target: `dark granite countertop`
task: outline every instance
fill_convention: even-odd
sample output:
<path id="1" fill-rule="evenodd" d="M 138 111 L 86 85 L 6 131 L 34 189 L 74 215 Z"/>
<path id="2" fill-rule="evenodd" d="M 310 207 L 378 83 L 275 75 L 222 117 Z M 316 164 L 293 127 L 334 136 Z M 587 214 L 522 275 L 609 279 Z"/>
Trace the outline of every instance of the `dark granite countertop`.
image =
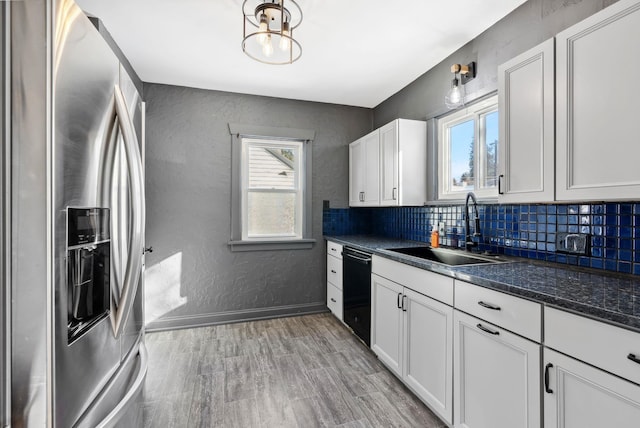
<path id="1" fill-rule="evenodd" d="M 425 246 L 425 243 L 371 236 L 350 235 L 348 236 L 325 236 L 328 240 L 370 252 L 400 262 L 449 276 L 481 286 L 532 300 L 549 306 L 563 309 L 598 320 L 607 322 L 640 332 L 640 280 L 637 276 L 531 260 L 522 258 L 504 257 L 507 263 L 455 266 L 449 266 L 389 251 L 385 249 L 415 246 Z"/>

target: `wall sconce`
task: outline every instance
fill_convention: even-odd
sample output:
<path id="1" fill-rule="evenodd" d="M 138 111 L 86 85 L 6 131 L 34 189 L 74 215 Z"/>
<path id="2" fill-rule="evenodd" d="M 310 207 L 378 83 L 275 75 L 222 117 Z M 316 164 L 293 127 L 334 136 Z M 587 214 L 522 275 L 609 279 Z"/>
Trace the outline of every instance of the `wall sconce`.
<path id="1" fill-rule="evenodd" d="M 464 105 L 464 85 L 468 82 L 476 77 L 476 65 L 474 61 L 466 65 L 455 64 L 451 66 L 451 72 L 454 73 L 454 77 L 451 83 L 451 87 L 445 97 L 445 104 L 450 109 L 455 109 Z M 457 78 L 459 74 L 461 78 Z"/>

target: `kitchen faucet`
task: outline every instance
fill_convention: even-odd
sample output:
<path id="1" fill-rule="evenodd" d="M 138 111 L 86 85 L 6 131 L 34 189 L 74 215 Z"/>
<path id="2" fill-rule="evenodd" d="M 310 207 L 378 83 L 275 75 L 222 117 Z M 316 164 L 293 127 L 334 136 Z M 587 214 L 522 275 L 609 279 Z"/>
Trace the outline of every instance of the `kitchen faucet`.
<path id="1" fill-rule="evenodd" d="M 473 250 L 471 249 L 479 244 L 472 238 L 481 236 L 480 229 L 480 222 L 478 213 L 476 196 L 473 192 L 469 192 L 466 197 L 465 206 L 465 248 L 468 252 Z M 474 212 L 474 232 L 471 236 L 470 230 L 469 207 L 469 202 L 470 198 L 473 202 Z"/>

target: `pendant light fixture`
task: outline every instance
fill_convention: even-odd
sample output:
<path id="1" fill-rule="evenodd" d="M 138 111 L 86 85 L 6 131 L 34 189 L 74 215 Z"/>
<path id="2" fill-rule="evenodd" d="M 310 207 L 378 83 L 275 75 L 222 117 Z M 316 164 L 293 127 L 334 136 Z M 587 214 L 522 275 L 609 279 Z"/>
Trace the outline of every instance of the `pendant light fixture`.
<path id="1" fill-rule="evenodd" d="M 266 64 L 280 65 L 293 63 L 301 57 L 302 49 L 300 44 L 293 36 L 294 29 L 298 27 L 302 20 L 302 12 L 295 0 L 244 0 L 243 5 L 243 37 L 242 46 L 243 52 L 253 59 Z"/>
<path id="2" fill-rule="evenodd" d="M 455 64 L 451 66 L 451 72 L 455 75 L 451 83 L 451 87 L 445 97 L 445 103 L 448 109 L 455 109 L 464 105 L 464 100 L 465 96 L 464 85 L 469 81 L 474 79 L 476 75 L 476 69 L 475 62 L 471 62 L 470 64 L 466 65 Z M 459 74 L 461 78 L 457 78 Z"/>

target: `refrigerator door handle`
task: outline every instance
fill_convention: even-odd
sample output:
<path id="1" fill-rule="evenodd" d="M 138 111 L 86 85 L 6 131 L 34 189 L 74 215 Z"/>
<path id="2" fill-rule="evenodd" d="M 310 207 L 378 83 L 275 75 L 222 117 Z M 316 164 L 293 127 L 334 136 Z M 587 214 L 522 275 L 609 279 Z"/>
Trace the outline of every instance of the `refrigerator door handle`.
<path id="1" fill-rule="evenodd" d="M 95 428 L 111 428 L 116 426 L 120 418 L 128 409 L 132 402 L 134 397 L 141 391 L 145 380 L 148 366 L 148 360 L 146 348 L 144 342 L 142 342 L 139 347 L 140 363 L 140 368 L 136 378 L 121 401 L 114 408 Z"/>
<path id="2" fill-rule="evenodd" d="M 125 270 L 123 284 L 119 300 L 111 314 L 112 326 L 116 338 L 121 335 L 132 307 L 141 273 L 144 243 L 142 241 L 145 221 L 144 192 L 144 182 L 141 156 L 134 127 L 128 111 L 125 99 L 119 86 L 115 85 L 114 91 L 117 122 L 124 141 L 125 155 L 130 177 L 132 208 L 131 212 L 132 218 L 132 234 L 129 243 L 128 259 Z"/>

